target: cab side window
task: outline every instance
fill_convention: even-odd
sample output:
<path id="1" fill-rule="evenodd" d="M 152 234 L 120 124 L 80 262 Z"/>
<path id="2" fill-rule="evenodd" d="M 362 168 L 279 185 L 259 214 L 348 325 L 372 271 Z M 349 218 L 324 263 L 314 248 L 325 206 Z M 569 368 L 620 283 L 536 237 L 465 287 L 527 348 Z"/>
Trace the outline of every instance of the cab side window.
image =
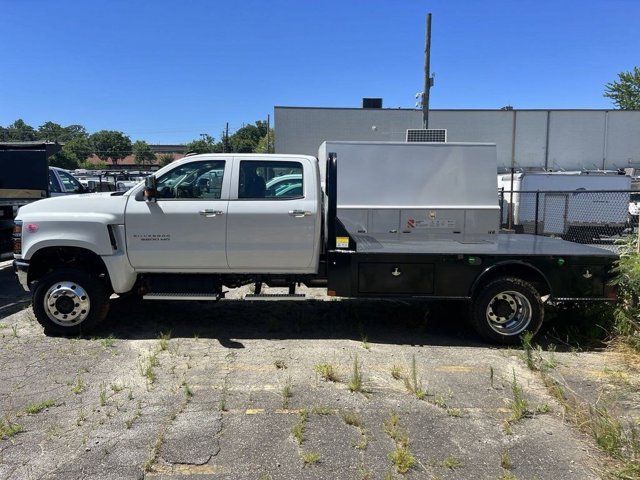
<path id="1" fill-rule="evenodd" d="M 189 163 L 173 169 L 160 177 L 157 181 L 157 185 L 158 199 L 213 199 L 221 199 L 222 184 L 224 176 L 225 160 L 212 160 L 210 161 L 202 161 Z"/>
<path id="2" fill-rule="evenodd" d="M 61 188 L 59 183 L 55 175 L 54 171 L 50 169 L 49 172 L 49 189 L 50 193 L 61 193 Z"/>
<path id="3" fill-rule="evenodd" d="M 303 198 L 303 167 L 300 162 L 288 161 L 252 161 L 242 160 L 240 164 L 238 195 L 238 199 L 276 199 L 281 200 Z"/>
<path id="4" fill-rule="evenodd" d="M 58 171 L 61 180 L 67 193 L 81 193 L 83 190 L 82 184 L 70 174 L 64 171 Z"/>

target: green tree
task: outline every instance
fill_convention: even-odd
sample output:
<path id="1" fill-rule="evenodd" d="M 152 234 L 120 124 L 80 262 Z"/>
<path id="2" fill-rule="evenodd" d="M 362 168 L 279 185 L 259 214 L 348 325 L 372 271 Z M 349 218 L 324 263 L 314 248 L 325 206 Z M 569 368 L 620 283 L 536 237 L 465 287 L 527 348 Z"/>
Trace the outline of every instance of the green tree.
<path id="1" fill-rule="evenodd" d="M 65 143 L 62 149 L 69 153 L 73 154 L 79 162 L 83 162 L 87 160 L 93 153 L 93 146 L 87 137 L 82 136 L 78 136 L 72 139 Z"/>
<path id="2" fill-rule="evenodd" d="M 25 123 L 22 119 L 18 119 L 12 124 L 8 126 L 6 130 L 7 140 L 10 141 L 32 141 L 37 140 L 37 135 L 35 129 L 29 125 Z"/>
<path id="3" fill-rule="evenodd" d="M 114 166 L 117 166 L 118 162 L 132 153 L 132 144 L 130 138 L 123 133 L 118 131 L 106 130 L 102 130 L 93 134 L 89 137 L 94 149 L 94 154 L 101 160 L 105 162 L 111 161 Z"/>
<path id="4" fill-rule="evenodd" d="M 144 166 L 152 163 L 157 159 L 155 154 L 147 142 L 143 140 L 138 140 L 132 145 L 132 150 L 136 164 Z"/>
<path id="5" fill-rule="evenodd" d="M 71 170 L 75 169 L 79 167 L 79 162 L 77 158 L 74 153 L 69 151 L 63 148 L 48 159 L 49 165 L 62 168 Z"/>
<path id="6" fill-rule="evenodd" d="M 613 82 L 607 83 L 604 96 L 612 99 L 614 104 L 619 108 L 625 110 L 640 110 L 640 67 L 634 67 L 633 71 L 621 72 L 618 75 L 618 80 Z"/>
<path id="7" fill-rule="evenodd" d="M 205 153 L 216 153 L 221 151 L 220 147 L 215 142 L 213 137 L 207 134 L 202 137 L 202 138 L 194 140 L 190 142 L 185 145 L 188 153 L 194 153 L 198 154 Z"/>
<path id="8" fill-rule="evenodd" d="M 255 151 L 261 138 L 267 134 L 267 126 L 265 121 L 258 121 L 253 124 L 245 125 L 232 134 L 229 139 L 232 152 L 249 153 Z"/>
<path id="9" fill-rule="evenodd" d="M 61 142 L 63 137 L 65 136 L 64 127 L 54 122 L 49 121 L 38 127 L 37 133 L 38 139 L 53 142 Z"/>
<path id="10" fill-rule="evenodd" d="M 159 155 L 158 159 L 159 167 L 163 167 L 171 163 L 174 159 L 173 155 L 169 153 L 165 153 L 160 155 Z"/>
<path id="11" fill-rule="evenodd" d="M 87 134 L 85 129 L 83 126 L 75 124 L 64 127 L 54 122 L 49 121 L 38 127 L 37 134 L 38 139 L 52 142 L 65 143 L 80 138 L 86 138 Z"/>
<path id="12" fill-rule="evenodd" d="M 267 134 L 260 138 L 260 139 L 254 150 L 257 153 L 272 153 L 274 148 L 274 131 L 270 130 L 267 136 Z"/>

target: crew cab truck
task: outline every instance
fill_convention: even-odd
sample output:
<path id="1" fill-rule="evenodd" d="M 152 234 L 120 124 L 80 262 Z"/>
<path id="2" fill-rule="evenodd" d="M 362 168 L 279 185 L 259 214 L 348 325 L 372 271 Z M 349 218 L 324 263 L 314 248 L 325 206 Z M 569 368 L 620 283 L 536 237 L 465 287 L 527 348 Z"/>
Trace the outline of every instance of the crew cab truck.
<path id="1" fill-rule="evenodd" d="M 226 289 L 255 283 L 255 291 L 246 300 L 300 299 L 295 286 L 325 287 L 329 296 L 455 299 L 469 301 L 471 321 L 482 338 L 499 343 L 515 343 L 524 331 L 537 332 L 544 318 L 544 302 L 570 300 L 612 300 L 616 295 L 607 284 L 616 255 L 606 250 L 549 238 L 498 233 L 499 207 L 496 196 L 496 147 L 492 144 L 439 144 L 352 142 L 325 142 L 317 156 L 262 154 L 207 154 L 190 156 L 172 163 L 127 192 L 101 193 L 48 199 L 20 208 L 15 231 L 14 265 L 21 284 L 32 292 L 34 314 L 47 333 L 74 334 L 87 332 L 106 317 L 111 293 L 139 296 L 146 300 L 221 300 Z M 262 294 L 262 285 L 290 288 L 288 295 Z"/>

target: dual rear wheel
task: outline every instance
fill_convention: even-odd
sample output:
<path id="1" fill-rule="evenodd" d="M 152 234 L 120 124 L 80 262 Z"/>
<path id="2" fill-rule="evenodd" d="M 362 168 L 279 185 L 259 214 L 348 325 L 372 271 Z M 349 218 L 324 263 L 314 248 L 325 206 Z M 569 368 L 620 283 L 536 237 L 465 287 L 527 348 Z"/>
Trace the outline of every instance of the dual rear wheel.
<path id="1" fill-rule="evenodd" d="M 520 343 L 522 335 L 526 332 L 534 334 L 540 329 L 544 318 L 544 308 L 538 291 L 531 283 L 518 278 L 502 277 L 490 282 L 479 291 L 474 297 L 471 304 L 470 319 L 474 328 L 482 338 L 492 343 L 509 344 L 515 344 Z"/>

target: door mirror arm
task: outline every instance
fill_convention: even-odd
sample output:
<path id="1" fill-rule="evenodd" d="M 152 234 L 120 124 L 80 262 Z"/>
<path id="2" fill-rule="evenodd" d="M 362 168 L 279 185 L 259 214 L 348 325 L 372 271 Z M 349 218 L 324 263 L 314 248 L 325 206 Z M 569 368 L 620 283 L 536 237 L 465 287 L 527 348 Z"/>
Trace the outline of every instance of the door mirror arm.
<path id="1" fill-rule="evenodd" d="M 157 197 L 157 187 L 156 178 L 153 174 L 145 178 L 144 199 L 148 202 L 155 202 Z"/>

